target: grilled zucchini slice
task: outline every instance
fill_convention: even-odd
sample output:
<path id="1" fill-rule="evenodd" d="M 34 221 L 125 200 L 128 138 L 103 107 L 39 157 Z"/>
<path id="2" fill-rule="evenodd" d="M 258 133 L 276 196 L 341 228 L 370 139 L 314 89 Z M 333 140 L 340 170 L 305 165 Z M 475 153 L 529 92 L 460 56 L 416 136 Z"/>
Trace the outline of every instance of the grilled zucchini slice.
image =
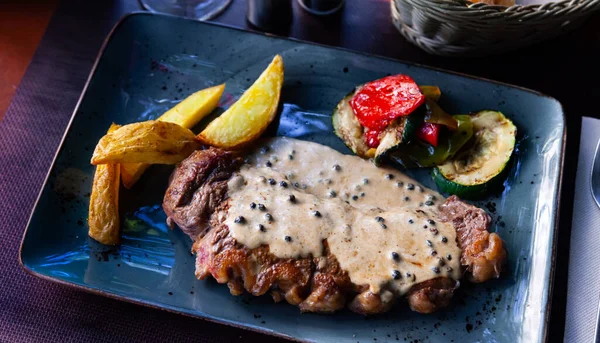
<path id="1" fill-rule="evenodd" d="M 491 192 L 501 189 L 502 184 L 506 177 L 507 168 L 515 147 L 517 127 L 500 112 L 485 110 L 472 115 L 471 119 L 473 126 L 473 137 L 455 156 L 447 160 L 433 170 L 433 177 L 437 185 L 442 192 L 453 194 L 466 199 L 476 199 L 487 195 Z"/>

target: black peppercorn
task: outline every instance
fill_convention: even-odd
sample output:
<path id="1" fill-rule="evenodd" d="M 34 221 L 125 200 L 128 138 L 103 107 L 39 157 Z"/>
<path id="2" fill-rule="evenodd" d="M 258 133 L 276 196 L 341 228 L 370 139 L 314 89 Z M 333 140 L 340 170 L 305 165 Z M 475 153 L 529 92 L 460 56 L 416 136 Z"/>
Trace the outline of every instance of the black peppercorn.
<path id="1" fill-rule="evenodd" d="M 266 230 L 264 226 L 265 225 L 259 224 L 257 225 L 258 229 L 262 232 L 265 232 Z"/>
<path id="2" fill-rule="evenodd" d="M 431 220 L 433 219 L 428 219 L 427 222 L 431 225 L 435 225 L 435 221 Z"/>
<path id="3" fill-rule="evenodd" d="M 387 180 L 390 180 L 394 178 L 394 175 L 392 174 L 386 174 L 385 177 Z"/>
<path id="4" fill-rule="evenodd" d="M 452 260 L 452 255 L 450 254 L 449 253 L 446 257 L 447 260 L 450 261 Z"/>
<path id="5" fill-rule="evenodd" d="M 251 209 L 255 209 L 257 205 L 255 204 L 257 203 L 252 202 L 251 204 L 250 202 L 250 207 Z"/>
<path id="6" fill-rule="evenodd" d="M 433 267 L 431 268 L 434 273 L 438 274 L 440 273 L 440 269 L 437 267 Z"/>
<path id="7" fill-rule="evenodd" d="M 384 220 L 384 218 L 380 216 L 376 216 L 375 219 L 377 222 L 383 222 Z"/>
<path id="8" fill-rule="evenodd" d="M 425 202 L 425 205 L 429 206 L 433 206 L 434 204 L 434 202 L 429 200 Z"/>
<path id="9" fill-rule="evenodd" d="M 272 168 L 272 163 L 269 161 L 267 161 L 265 165 L 270 168 L 271 166 Z"/>
<path id="10" fill-rule="evenodd" d="M 426 242 L 427 246 L 432 247 L 432 242 L 430 240 L 426 240 Z"/>
<path id="11" fill-rule="evenodd" d="M 446 237 L 442 237 L 441 241 L 444 243 L 447 243 L 448 239 Z"/>
<path id="12" fill-rule="evenodd" d="M 288 155 L 288 159 L 291 160 L 293 160 L 293 155 L 289 154 L 291 155 Z"/>
<path id="13" fill-rule="evenodd" d="M 276 182 L 273 178 L 269 178 L 268 181 L 269 184 L 271 185 L 275 185 L 276 183 Z"/>
<path id="14" fill-rule="evenodd" d="M 243 216 L 239 216 L 235 218 L 234 222 L 238 224 L 243 224 L 245 222 L 245 218 Z"/>
<path id="15" fill-rule="evenodd" d="M 352 199 L 356 201 L 356 199 L 357 201 L 359 197 L 357 195 L 353 195 L 352 198 Z"/>
<path id="16" fill-rule="evenodd" d="M 415 189 L 415 185 L 411 183 L 407 184 L 406 188 L 409 190 L 413 190 Z"/>
<path id="17" fill-rule="evenodd" d="M 265 147 L 262 147 L 260 151 L 262 152 L 260 153 L 264 153 L 263 154 L 268 152 L 270 150 L 268 146 L 263 146 Z"/>
<path id="18" fill-rule="evenodd" d="M 295 195 L 291 194 L 288 197 L 288 201 L 293 202 L 291 203 L 295 203 L 296 202 L 296 198 Z"/>
<path id="19" fill-rule="evenodd" d="M 313 211 L 312 214 L 316 217 L 321 217 L 321 213 L 318 211 Z"/>
<path id="20" fill-rule="evenodd" d="M 423 225 L 423 228 L 426 229 L 429 227 L 427 225 Z"/>
<path id="21" fill-rule="evenodd" d="M 281 187 L 285 188 L 289 187 L 288 186 L 287 182 L 283 181 L 282 180 L 279 184 Z"/>
<path id="22" fill-rule="evenodd" d="M 447 268 L 446 266 L 446 271 L 448 272 L 452 272 L 453 270 L 453 268 L 448 266 Z"/>
<path id="23" fill-rule="evenodd" d="M 387 225 L 383 223 L 380 224 L 383 229 L 387 229 Z"/>
<path id="24" fill-rule="evenodd" d="M 299 188 L 300 186 L 301 185 L 297 182 L 295 182 L 294 185 L 294 187 Z"/>
<path id="25" fill-rule="evenodd" d="M 365 195 L 364 191 L 363 193 L 362 191 L 360 194 L 360 197 L 364 197 Z"/>
<path id="26" fill-rule="evenodd" d="M 414 222 L 414 220 L 413 219 L 409 219 L 408 222 L 409 224 L 413 224 Z"/>
<path id="27" fill-rule="evenodd" d="M 263 204 L 258 204 L 258 208 L 260 211 L 264 211 L 266 210 L 266 206 Z"/>
<path id="28" fill-rule="evenodd" d="M 397 182 L 397 187 L 403 187 L 404 183 L 402 182 Z"/>
<path id="29" fill-rule="evenodd" d="M 284 238 L 286 242 L 291 242 L 292 240 L 291 236 L 285 236 L 285 238 Z"/>
<path id="30" fill-rule="evenodd" d="M 431 253 L 432 256 L 436 256 L 437 255 L 437 251 L 436 250 L 432 250 Z"/>
<path id="31" fill-rule="evenodd" d="M 366 178 L 363 179 L 363 184 L 365 184 L 365 185 L 369 183 L 369 180 Z"/>
<path id="32" fill-rule="evenodd" d="M 404 201 L 408 201 L 411 199 L 407 196 L 405 196 L 404 199 Z"/>
<path id="33" fill-rule="evenodd" d="M 332 191 L 329 191 L 328 195 L 331 199 L 332 198 L 336 197 L 337 193 L 335 191 L 331 190 Z"/>
<path id="34" fill-rule="evenodd" d="M 401 278 L 401 274 L 398 270 L 394 270 L 392 273 L 392 276 L 394 280 L 399 280 Z"/>
<path id="35" fill-rule="evenodd" d="M 341 166 L 337 164 L 333 165 L 333 170 L 338 171 L 342 170 L 341 169 Z"/>
<path id="36" fill-rule="evenodd" d="M 399 254 L 396 252 L 392 252 L 391 255 L 392 259 L 396 261 L 398 261 L 400 258 Z"/>
<path id="37" fill-rule="evenodd" d="M 265 215 L 265 219 L 269 221 L 272 221 L 273 219 L 272 215 L 270 213 L 266 213 Z"/>

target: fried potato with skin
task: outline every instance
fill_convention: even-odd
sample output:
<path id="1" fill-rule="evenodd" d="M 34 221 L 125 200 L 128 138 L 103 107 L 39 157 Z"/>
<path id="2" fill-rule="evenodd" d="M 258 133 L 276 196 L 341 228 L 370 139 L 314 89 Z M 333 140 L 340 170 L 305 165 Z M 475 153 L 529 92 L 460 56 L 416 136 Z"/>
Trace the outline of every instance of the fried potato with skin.
<path id="1" fill-rule="evenodd" d="M 120 232 L 118 202 L 119 204 L 120 169 L 118 164 L 101 164 L 96 167 L 90 199 L 88 218 L 89 231 L 88 235 L 100 243 L 107 245 L 116 245 L 120 243 Z M 114 132 L 120 126 L 112 124 L 108 132 Z"/>
<path id="2" fill-rule="evenodd" d="M 146 121 L 125 125 L 101 138 L 96 147 L 92 157 L 91 164 L 96 165 L 100 164 L 133 163 L 160 164 L 176 164 L 189 156 L 194 150 L 198 149 L 200 145 L 192 131 L 177 124 L 159 121 Z"/>
<path id="3" fill-rule="evenodd" d="M 186 128 L 191 129 L 216 108 L 225 88 L 225 84 L 220 85 L 204 89 L 192 94 L 183 100 L 178 104 L 160 116 L 157 120 L 174 123 Z"/>
<path id="4" fill-rule="evenodd" d="M 225 88 L 225 84 L 220 85 L 204 89 L 194 93 L 183 100 L 178 104 L 166 112 L 156 120 L 174 123 L 186 128 L 191 129 L 196 125 L 216 108 Z M 121 177 L 123 185 L 129 189 L 137 182 L 149 166 L 149 164 L 137 163 L 131 164 L 125 163 L 120 165 Z"/>
<path id="5" fill-rule="evenodd" d="M 202 142 L 220 148 L 230 150 L 240 148 L 259 137 L 264 132 L 275 117 L 279 101 L 284 75 L 284 68 L 281 56 L 277 55 L 251 87 L 247 89 L 237 102 L 205 128 L 198 136 Z"/>
<path id="6" fill-rule="evenodd" d="M 123 184 L 126 189 L 131 189 L 135 183 L 139 180 L 145 171 L 151 164 L 137 163 L 124 163 L 120 165 L 120 169 L 121 179 Z"/>

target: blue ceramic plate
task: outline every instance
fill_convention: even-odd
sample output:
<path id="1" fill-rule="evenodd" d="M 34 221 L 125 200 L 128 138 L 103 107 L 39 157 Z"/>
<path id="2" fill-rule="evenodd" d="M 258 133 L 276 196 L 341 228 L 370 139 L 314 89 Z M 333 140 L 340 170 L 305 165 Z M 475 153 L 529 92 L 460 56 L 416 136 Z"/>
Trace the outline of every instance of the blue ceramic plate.
<path id="1" fill-rule="evenodd" d="M 115 28 L 105 44 L 84 91 L 33 212 L 23 240 L 20 258 L 25 269 L 35 275 L 100 294 L 298 340 L 330 342 L 383 341 L 388 340 L 442 342 L 452 341 L 537 342 L 545 340 L 550 309 L 559 191 L 565 138 L 564 115 L 560 104 L 555 100 L 531 91 L 493 82 L 407 64 L 392 60 L 173 17 L 143 13 L 126 16 Z M 411 312 L 403 302 L 386 314 L 368 318 L 347 311 L 333 315 L 300 314 L 298 308 L 283 303 L 275 304 L 269 297 L 231 296 L 227 287 L 211 280 L 199 281 L 194 278 L 194 258 L 190 255 L 191 240 L 179 230 L 168 231 L 160 204 L 171 167 L 151 167 L 132 191 L 121 191 L 123 245 L 112 250 L 97 245 L 87 237 L 86 215 L 94 169 L 89 163 L 94 146 L 112 122 L 123 124 L 154 118 L 195 90 L 226 82 L 227 86 L 220 111 L 232 103 L 258 76 L 275 54 L 282 54 L 285 65 L 285 82 L 282 93 L 282 111 L 277 134 L 317 141 L 345 152 L 350 152 L 332 133 L 330 115 L 337 102 L 355 85 L 390 74 L 407 73 L 420 84 L 438 85 L 442 90 L 442 106 L 451 113 L 464 113 L 484 109 L 499 109 L 512 119 L 519 129 L 519 140 L 515 163 L 503 194 L 480 203 L 494 218 L 493 231 L 497 231 L 505 241 L 509 252 L 508 268 L 501 279 L 479 285 L 464 283 L 449 308 L 432 315 L 422 315 Z M 430 187 L 434 186 L 425 170 L 412 175 Z"/>

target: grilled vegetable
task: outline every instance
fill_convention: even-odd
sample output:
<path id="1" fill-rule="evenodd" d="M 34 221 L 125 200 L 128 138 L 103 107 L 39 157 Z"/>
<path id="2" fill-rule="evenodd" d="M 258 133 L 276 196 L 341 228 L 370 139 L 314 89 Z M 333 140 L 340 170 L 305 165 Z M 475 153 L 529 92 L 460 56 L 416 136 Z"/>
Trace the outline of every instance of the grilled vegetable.
<path id="1" fill-rule="evenodd" d="M 342 139 L 347 146 L 357 155 L 364 158 L 370 158 L 375 157 L 375 163 L 378 164 L 382 162 L 387 154 L 395 149 L 403 142 L 408 142 L 415 138 L 419 127 L 423 124 L 424 110 L 421 106 L 409 115 L 399 117 L 391 121 L 388 126 L 380 132 L 366 129 L 360 122 L 350 104 L 351 99 L 355 96 L 355 91 L 351 92 L 338 103 L 332 117 L 332 121 L 335 134 Z M 374 148 L 368 145 L 367 141 L 377 141 Z M 439 89 L 434 86 L 423 86 L 432 89 Z M 356 88 L 360 90 L 363 86 L 361 85 Z M 368 137 L 372 135 L 375 137 Z"/>
<path id="2" fill-rule="evenodd" d="M 473 139 L 452 158 L 435 168 L 433 172 L 434 179 L 441 191 L 452 194 L 468 199 L 474 199 L 484 196 L 501 187 L 506 175 L 507 166 L 514 150 L 517 130 L 514 124 L 501 113 L 494 111 L 482 111 L 472 116 L 473 130 Z"/>
<path id="3" fill-rule="evenodd" d="M 440 124 L 437 124 L 425 122 L 420 128 L 416 136 L 421 140 L 428 143 L 434 147 L 437 147 L 438 143 L 438 139 L 440 131 Z"/>
<path id="4" fill-rule="evenodd" d="M 397 149 L 404 140 L 403 138 L 406 131 L 406 126 L 407 122 L 406 118 L 402 117 L 398 118 L 387 127 L 382 134 L 382 138 L 375 152 L 374 161 L 376 165 L 381 164 L 386 156 L 391 152 Z"/>
<path id="5" fill-rule="evenodd" d="M 158 120 L 168 122 L 174 123 L 186 128 L 191 129 L 216 108 L 226 85 L 222 84 L 220 85 L 204 89 L 194 93 L 163 114 Z M 137 182 L 149 165 L 140 163 L 130 164 L 125 163 L 120 165 L 120 170 L 122 182 L 125 187 L 129 189 Z"/>
<path id="6" fill-rule="evenodd" d="M 332 121 L 334 132 L 346 145 L 353 153 L 363 158 L 369 158 L 374 157 L 376 149 L 368 147 L 365 140 L 363 127 L 358 121 L 351 107 L 349 102 L 354 94 L 354 91 L 350 93 L 339 102 L 335 109 L 332 117 Z"/>
<path id="7" fill-rule="evenodd" d="M 200 145 L 192 131 L 173 123 L 158 121 L 146 121 L 144 122 L 134 123 L 123 126 L 101 138 L 96 147 L 92 157 L 91 163 L 95 165 L 113 163 L 176 164 L 189 156 L 194 150 L 198 149 Z"/>
<path id="8" fill-rule="evenodd" d="M 404 75 L 396 75 L 381 79 L 359 86 L 340 101 L 334 111 L 332 119 L 334 131 L 354 153 L 364 158 L 373 158 L 376 165 L 383 163 L 389 154 L 402 147 L 416 138 L 425 121 L 435 124 L 442 124 L 456 131 L 458 125 L 456 120 L 441 109 L 435 102 L 439 100 L 441 93 L 439 88 L 435 86 L 417 86 L 411 78 Z M 423 102 L 429 105 L 424 107 Z M 435 137 L 431 136 L 433 142 Z"/>
<path id="9" fill-rule="evenodd" d="M 458 125 L 457 120 L 447 113 L 435 102 L 428 99 L 425 104 L 426 112 L 425 116 L 424 121 L 428 123 L 437 124 L 445 126 L 451 130 L 456 130 Z"/>
<path id="10" fill-rule="evenodd" d="M 407 144 L 416 139 L 419 133 L 419 129 L 423 124 L 424 111 L 422 107 L 407 116 L 398 118 L 384 130 L 383 137 L 379 145 L 376 150 L 374 158 L 374 164 L 379 165 L 385 162 L 389 154 L 401 148 L 403 144 Z"/>
<path id="11" fill-rule="evenodd" d="M 367 128 L 366 136 L 366 143 L 369 148 L 377 148 L 380 142 L 382 132 L 397 118 L 407 116 L 417 109 L 425 101 L 425 97 L 421 92 L 418 86 L 413 79 L 406 75 L 399 74 L 366 83 L 357 89 L 354 95 L 350 100 L 350 106 L 359 122 L 363 127 Z"/>
<path id="12" fill-rule="evenodd" d="M 457 131 L 452 131 L 446 130 L 441 132 L 438 141 L 438 145 L 434 147 L 430 144 L 415 140 L 408 143 L 390 155 L 390 160 L 402 168 L 431 167 L 442 163 L 457 152 L 463 146 L 469 141 L 473 134 L 473 126 L 470 116 L 466 115 L 456 115 L 452 117 L 458 122 Z"/>
<path id="13" fill-rule="evenodd" d="M 89 231 L 88 233 L 90 237 L 103 244 L 110 245 L 115 245 L 120 243 L 118 199 L 119 195 L 120 177 L 119 164 L 101 164 L 96 167 L 90 199 L 88 219 Z M 110 127 L 109 132 L 113 132 L 120 127 L 114 124 Z"/>
<path id="14" fill-rule="evenodd" d="M 428 99 L 433 101 L 438 102 L 441 96 L 441 91 L 439 87 L 435 86 L 419 86 L 421 93 Z"/>
<path id="15" fill-rule="evenodd" d="M 247 89 L 237 102 L 233 104 L 230 108 L 209 124 L 198 136 L 201 141 L 207 144 L 224 149 L 237 149 L 249 143 L 257 138 L 264 132 L 275 117 L 284 77 L 284 68 L 281 56 L 277 55 L 251 87 Z"/>

